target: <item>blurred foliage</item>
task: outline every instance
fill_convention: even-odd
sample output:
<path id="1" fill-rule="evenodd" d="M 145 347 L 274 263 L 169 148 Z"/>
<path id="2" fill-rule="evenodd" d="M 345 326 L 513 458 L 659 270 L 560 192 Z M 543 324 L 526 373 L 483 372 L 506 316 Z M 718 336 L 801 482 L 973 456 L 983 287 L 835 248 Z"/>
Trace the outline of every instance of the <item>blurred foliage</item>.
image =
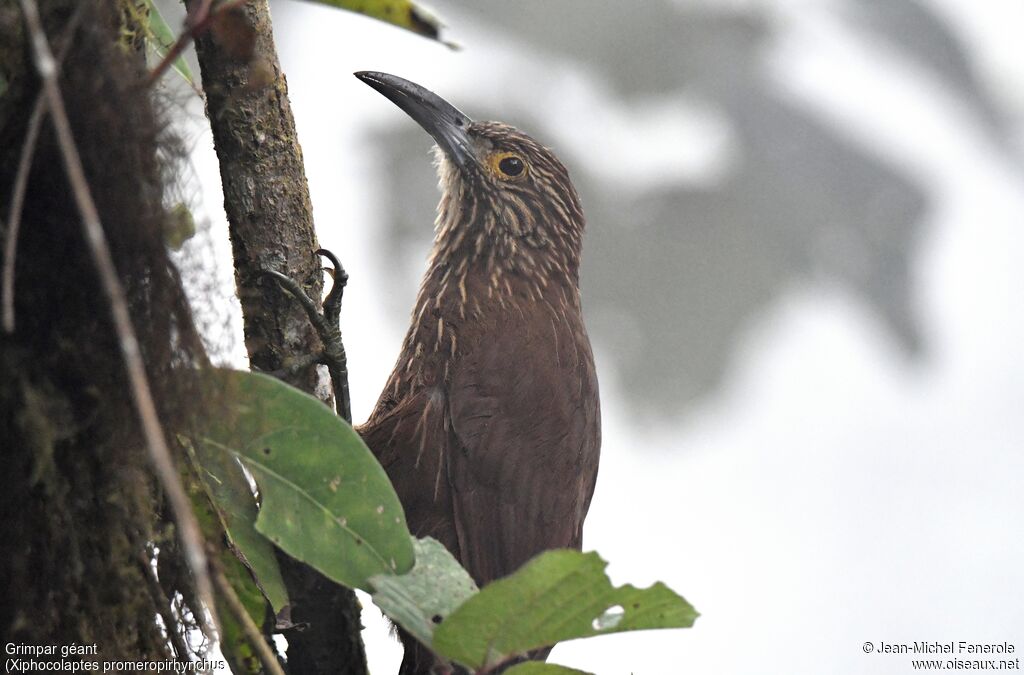
<path id="1" fill-rule="evenodd" d="M 188 206 L 182 203 L 177 203 L 169 210 L 168 217 L 164 230 L 164 241 L 170 250 L 179 251 L 185 243 L 196 234 L 196 226 L 194 218 Z"/>

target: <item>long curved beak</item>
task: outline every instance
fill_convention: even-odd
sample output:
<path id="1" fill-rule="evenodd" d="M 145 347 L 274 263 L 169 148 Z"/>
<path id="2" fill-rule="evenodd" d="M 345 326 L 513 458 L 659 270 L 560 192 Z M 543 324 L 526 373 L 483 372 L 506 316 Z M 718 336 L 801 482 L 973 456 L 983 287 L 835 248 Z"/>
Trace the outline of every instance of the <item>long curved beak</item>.
<path id="1" fill-rule="evenodd" d="M 375 89 L 389 99 L 405 112 L 432 136 L 442 150 L 463 172 L 476 161 L 468 131 L 472 120 L 467 116 L 442 98 L 418 84 L 390 74 L 372 71 L 361 71 L 353 74 L 359 79 Z"/>

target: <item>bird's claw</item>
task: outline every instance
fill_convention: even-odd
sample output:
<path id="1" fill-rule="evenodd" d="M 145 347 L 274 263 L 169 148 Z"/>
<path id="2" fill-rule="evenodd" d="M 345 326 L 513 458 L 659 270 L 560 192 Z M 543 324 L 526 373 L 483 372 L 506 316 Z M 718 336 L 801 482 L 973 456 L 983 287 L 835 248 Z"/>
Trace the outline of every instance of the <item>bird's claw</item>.
<path id="1" fill-rule="evenodd" d="M 347 369 L 347 359 L 340 332 L 340 314 L 344 290 L 348 280 L 348 276 L 338 258 L 326 249 L 318 249 L 315 253 L 328 259 L 334 268 L 326 268 L 332 279 L 332 285 L 321 305 L 314 301 L 295 280 L 275 270 L 263 269 L 262 274 L 274 279 L 280 287 L 296 300 L 306 313 L 308 319 L 320 338 L 323 348 L 319 353 L 305 355 L 293 360 L 282 369 L 272 374 L 294 374 L 314 364 L 326 364 L 332 380 L 338 413 L 347 421 L 351 422 Z"/>
<path id="2" fill-rule="evenodd" d="M 319 334 L 323 332 L 327 326 L 327 320 L 325 315 L 317 304 L 305 291 L 300 284 L 290 277 L 275 270 L 266 269 L 261 271 L 263 275 L 273 278 L 278 284 L 283 289 L 299 303 L 313 326 Z"/>
<path id="3" fill-rule="evenodd" d="M 340 311 L 344 290 L 348 281 L 348 275 L 338 259 L 331 251 L 321 248 L 316 251 L 317 254 L 327 258 L 334 267 L 325 269 L 332 278 L 332 285 L 323 303 L 324 319 L 332 325 L 338 326 L 340 321 Z"/>

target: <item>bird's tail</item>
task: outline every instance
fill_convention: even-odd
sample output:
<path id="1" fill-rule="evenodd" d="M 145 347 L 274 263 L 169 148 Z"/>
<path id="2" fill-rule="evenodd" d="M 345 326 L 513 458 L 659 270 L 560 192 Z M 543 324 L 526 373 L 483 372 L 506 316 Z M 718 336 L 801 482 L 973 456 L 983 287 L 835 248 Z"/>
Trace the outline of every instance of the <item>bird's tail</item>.
<path id="1" fill-rule="evenodd" d="M 469 672 L 457 666 L 452 666 L 439 662 L 433 654 L 416 640 L 406 635 L 401 635 L 405 650 L 403 659 L 398 675 L 465 675 Z"/>

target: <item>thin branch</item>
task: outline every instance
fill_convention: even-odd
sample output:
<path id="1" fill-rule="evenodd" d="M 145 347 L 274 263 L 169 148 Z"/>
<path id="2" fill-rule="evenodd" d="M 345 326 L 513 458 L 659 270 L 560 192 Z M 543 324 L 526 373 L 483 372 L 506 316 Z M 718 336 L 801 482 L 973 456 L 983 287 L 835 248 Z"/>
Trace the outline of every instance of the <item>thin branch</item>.
<path id="1" fill-rule="evenodd" d="M 12 193 L 12 198 L 8 214 L 8 227 L 5 238 L 1 283 L 2 327 L 9 334 L 14 332 L 15 326 L 14 300 L 15 292 L 15 266 L 22 211 L 31 167 L 39 135 L 47 110 L 45 92 L 41 90 L 35 101 L 27 126 Z M 58 50 L 56 67 L 59 68 L 69 50 L 74 33 L 81 20 L 85 3 L 80 3 L 62 34 L 62 43 Z"/>
<path id="2" fill-rule="evenodd" d="M 21 221 L 22 208 L 27 188 L 29 173 L 37 141 L 47 109 L 45 97 L 41 91 L 30 117 L 19 161 L 8 218 L 8 225 L 5 238 L 2 277 L 2 321 L 4 331 L 9 334 L 15 331 L 14 297 L 16 252 Z"/>
<path id="3" fill-rule="evenodd" d="M 220 568 L 215 566 L 212 575 L 218 591 L 223 596 L 230 611 L 241 625 L 247 639 L 255 649 L 265 671 L 271 675 L 285 675 L 275 655 L 271 650 L 260 631 L 254 623 L 232 587 L 225 577 L 223 572 Z"/>
<path id="4" fill-rule="evenodd" d="M 146 375 L 139 344 L 132 325 L 125 293 L 118 277 L 111 253 L 75 142 L 57 79 L 57 67 L 41 22 L 36 0 L 19 0 L 31 40 L 37 70 L 40 76 L 67 174 L 81 218 L 87 244 L 97 269 L 103 289 L 109 303 L 114 326 L 131 386 L 132 395 L 152 464 L 171 505 L 186 560 L 193 574 L 199 598 L 216 620 L 214 597 L 201 532 L 166 442 Z M 206 628 L 201 607 L 195 609 L 197 621 Z"/>
<path id="5" fill-rule="evenodd" d="M 194 12 L 190 15 L 186 17 L 186 25 L 190 26 L 194 26 L 199 23 L 205 21 L 208 17 L 210 9 L 213 3 L 213 0 L 201 0 L 201 4 L 197 6 Z"/>

